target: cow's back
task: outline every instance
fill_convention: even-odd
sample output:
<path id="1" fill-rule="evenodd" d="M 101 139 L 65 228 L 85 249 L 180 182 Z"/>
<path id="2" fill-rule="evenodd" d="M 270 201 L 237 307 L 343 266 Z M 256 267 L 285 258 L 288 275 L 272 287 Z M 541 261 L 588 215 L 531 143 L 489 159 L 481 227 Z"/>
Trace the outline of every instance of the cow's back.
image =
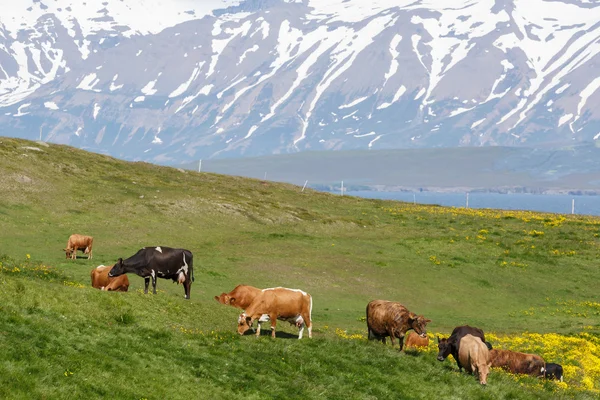
<path id="1" fill-rule="evenodd" d="M 387 327 L 392 326 L 402 317 L 402 315 L 408 311 L 401 303 L 384 300 L 374 300 L 368 303 L 366 311 L 366 316 L 368 329 L 378 336 L 387 336 L 388 331 Z"/>
<path id="2" fill-rule="evenodd" d="M 474 372 L 472 365 L 486 365 L 490 364 L 490 356 L 489 351 L 481 339 L 470 334 L 467 334 L 461 338 L 459 352 L 459 359 L 462 366 L 469 372 Z"/>
<path id="3" fill-rule="evenodd" d="M 293 317 L 305 311 L 311 311 L 306 309 L 308 304 L 312 299 L 309 294 L 299 290 L 283 288 L 270 288 L 268 289 L 263 289 L 254 299 L 247 310 L 247 315 L 266 314 L 276 313 L 282 317 Z"/>
<path id="4" fill-rule="evenodd" d="M 232 306 L 240 308 L 245 309 L 250 306 L 255 298 L 262 292 L 261 289 L 252 286 L 246 285 L 238 285 L 233 291 L 229 293 L 230 300 L 228 304 Z"/>

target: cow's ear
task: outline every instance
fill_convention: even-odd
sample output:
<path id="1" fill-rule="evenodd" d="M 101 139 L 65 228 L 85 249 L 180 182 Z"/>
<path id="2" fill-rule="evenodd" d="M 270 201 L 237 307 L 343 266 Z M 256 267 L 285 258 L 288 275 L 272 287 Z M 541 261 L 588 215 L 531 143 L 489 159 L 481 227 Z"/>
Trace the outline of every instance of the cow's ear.
<path id="1" fill-rule="evenodd" d="M 227 296 L 226 299 L 226 303 L 228 303 L 230 305 L 234 305 L 234 304 L 236 300 L 237 299 Z"/>
<path id="2" fill-rule="evenodd" d="M 415 313 L 411 312 L 409 314 L 409 319 L 412 320 L 418 319 L 418 317 Z"/>
<path id="3" fill-rule="evenodd" d="M 214 299 L 219 302 L 220 302 L 220 300 L 219 296 L 214 296 Z"/>
<path id="4" fill-rule="evenodd" d="M 432 321 L 429 319 L 425 319 L 424 323 L 425 321 L 425 323 L 429 323 Z"/>

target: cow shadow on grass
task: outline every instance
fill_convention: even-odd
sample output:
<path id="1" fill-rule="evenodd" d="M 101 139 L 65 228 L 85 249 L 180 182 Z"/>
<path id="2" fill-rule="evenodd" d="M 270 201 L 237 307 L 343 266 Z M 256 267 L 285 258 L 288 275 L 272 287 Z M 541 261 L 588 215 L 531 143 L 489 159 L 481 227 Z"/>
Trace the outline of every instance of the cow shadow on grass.
<path id="1" fill-rule="evenodd" d="M 298 339 L 298 335 L 282 331 L 276 331 L 276 338 L 287 339 Z M 271 332 L 272 331 L 268 330 L 261 329 L 260 336 L 263 337 L 267 336 L 269 337 L 271 336 Z M 257 332 L 250 330 L 249 330 L 244 333 L 244 336 L 255 336 Z"/>
<path id="2" fill-rule="evenodd" d="M 423 357 L 426 353 L 427 352 L 418 349 L 412 348 L 404 348 L 403 351 L 406 355 L 417 358 Z"/>

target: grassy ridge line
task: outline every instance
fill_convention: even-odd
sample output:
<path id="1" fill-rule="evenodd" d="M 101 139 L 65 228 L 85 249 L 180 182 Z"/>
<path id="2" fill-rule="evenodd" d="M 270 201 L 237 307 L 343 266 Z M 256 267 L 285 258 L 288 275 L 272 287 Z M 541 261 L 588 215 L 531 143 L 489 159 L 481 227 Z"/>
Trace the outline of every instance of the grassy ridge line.
<path id="1" fill-rule="evenodd" d="M 237 312 L 215 303 L 212 297 L 243 282 L 261 287 L 284 285 L 308 290 L 315 300 L 313 314 L 318 335 L 335 340 L 335 327 L 354 335 L 365 333 L 364 308 L 368 300 L 376 297 L 402 301 L 411 309 L 432 319 L 429 330 L 442 333 L 463 322 L 482 327 L 488 332 L 514 335 L 523 332 L 557 332 L 575 336 L 584 331 L 597 336 L 600 325 L 597 310 L 586 303 L 596 295 L 593 285 L 583 283 L 597 281 L 600 273 L 594 266 L 598 245 L 598 219 L 529 213 L 465 210 L 334 196 L 310 191 L 300 195 L 299 187 L 209 174 L 188 173 L 142 163 L 129 163 L 61 146 L 42 147 L 31 142 L 3 139 L 0 148 L 0 183 L 0 214 L 2 251 L 20 259 L 27 255 L 56 267 L 75 288 L 62 284 L 46 292 L 50 298 L 55 291 L 88 290 L 90 269 L 98 264 L 114 262 L 116 258 L 131 255 L 142 246 L 159 244 L 186 247 L 193 250 L 197 281 L 192 287 L 192 300 L 182 304 L 183 288 L 160 279 L 158 296 L 143 296 L 113 317 L 136 325 L 156 323 L 156 315 L 135 314 L 157 298 L 168 298 L 171 304 L 160 303 L 162 318 L 177 321 L 172 306 L 187 311 L 212 310 L 199 319 L 182 323 L 179 328 L 194 331 L 233 332 Z M 70 232 L 86 233 L 95 236 L 95 260 L 66 261 L 61 250 Z M 129 301 L 142 286 L 142 279 L 132 276 L 132 293 L 121 296 Z M 32 304 L 15 308 L 15 313 L 25 315 Z M 22 146 L 39 146 L 42 151 L 26 150 Z M 280 323 L 281 332 L 296 332 Z M 262 351 L 269 352 L 273 345 L 267 344 Z M 232 366 L 235 360 L 228 358 L 224 362 Z M 591 374 L 595 386 L 600 382 Z"/>

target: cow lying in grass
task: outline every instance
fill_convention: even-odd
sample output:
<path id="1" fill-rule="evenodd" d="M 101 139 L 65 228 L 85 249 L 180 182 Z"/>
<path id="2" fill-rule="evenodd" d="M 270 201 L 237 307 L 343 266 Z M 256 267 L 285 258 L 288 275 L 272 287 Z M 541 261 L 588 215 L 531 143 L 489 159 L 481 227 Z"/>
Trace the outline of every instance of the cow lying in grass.
<path id="1" fill-rule="evenodd" d="M 108 275 L 112 267 L 113 266 L 109 266 L 101 265 L 93 269 L 92 269 L 90 274 L 92 287 L 102 290 L 109 291 L 113 291 L 128 292 L 129 282 L 127 275 L 123 275 L 116 277 L 109 277 Z"/>
<path id="2" fill-rule="evenodd" d="M 543 358 L 538 355 L 498 349 L 494 349 L 490 351 L 492 367 L 498 367 L 515 374 L 526 374 L 538 377 L 543 376 L 545 365 Z"/>

